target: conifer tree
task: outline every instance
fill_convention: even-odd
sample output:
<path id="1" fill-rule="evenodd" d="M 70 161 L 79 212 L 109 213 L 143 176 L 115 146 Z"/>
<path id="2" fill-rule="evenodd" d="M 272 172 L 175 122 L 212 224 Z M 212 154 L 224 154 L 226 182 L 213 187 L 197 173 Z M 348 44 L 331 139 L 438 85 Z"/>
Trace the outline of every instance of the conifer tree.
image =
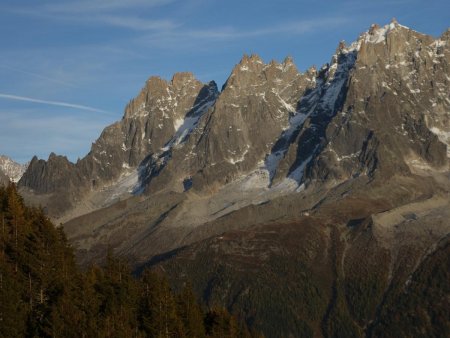
<path id="1" fill-rule="evenodd" d="M 140 278 L 134 278 L 127 263 L 117 258 L 109 250 L 104 267 L 92 266 L 84 273 L 76 266 L 74 254 L 61 228 L 56 228 L 45 215 L 42 209 L 26 207 L 14 184 L 0 190 L 0 337 L 136 337 L 198 337 L 248 337 L 246 327 L 239 327 L 235 318 L 223 309 L 214 309 L 205 316 L 189 284 L 177 296 L 171 289 L 165 277 L 146 270 Z"/>
<path id="2" fill-rule="evenodd" d="M 145 271 L 142 276 L 141 287 L 140 318 L 142 328 L 147 335 L 154 337 L 184 337 L 183 325 L 177 313 L 176 303 L 173 295 L 170 290 L 167 280 L 149 271 Z"/>
<path id="3" fill-rule="evenodd" d="M 189 282 L 183 289 L 181 293 L 177 297 L 177 302 L 179 315 L 183 323 L 186 336 L 189 337 L 196 338 L 205 337 L 205 330 L 203 320 L 203 316 L 202 311 L 195 297 L 192 287 Z"/>
<path id="4" fill-rule="evenodd" d="M 15 277 L 12 267 L 7 264 L 4 259 L 0 258 L 0 337 L 22 337 L 25 335 L 26 325 L 26 310 L 22 302 L 22 285 L 20 285 Z"/>

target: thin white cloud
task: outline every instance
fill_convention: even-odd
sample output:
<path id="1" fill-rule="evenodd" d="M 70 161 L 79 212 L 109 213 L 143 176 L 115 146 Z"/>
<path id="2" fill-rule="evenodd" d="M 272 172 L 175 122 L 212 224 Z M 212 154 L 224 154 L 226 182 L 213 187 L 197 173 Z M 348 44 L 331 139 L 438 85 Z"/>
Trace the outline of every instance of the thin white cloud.
<path id="1" fill-rule="evenodd" d="M 64 21 L 70 21 L 87 24 L 99 24 L 139 31 L 147 31 L 153 35 L 146 36 L 155 40 L 168 39 L 170 44 L 172 40 L 178 39 L 183 40 L 187 38 L 198 39 L 213 39 L 224 40 L 265 36 L 279 33 L 302 34 L 318 29 L 337 26 L 350 21 L 348 17 L 339 16 L 327 17 L 321 17 L 300 21 L 276 23 L 266 27 L 262 27 L 246 30 L 238 29 L 232 26 L 197 29 L 193 29 L 180 22 L 176 22 L 170 18 L 146 18 L 141 16 L 142 8 L 155 8 L 153 14 L 157 13 L 158 8 L 180 0 L 80 0 L 61 3 L 44 4 L 38 8 L 16 8 L 15 12 L 27 15 L 44 17 L 50 19 Z M 184 5 L 187 3 L 179 2 Z"/>
<path id="2" fill-rule="evenodd" d="M 183 28 L 144 35 L 137 38 L 137 42 L 153 44 L 155 47 L 168 48 L 190 45 L 195 48 L 199 41 L 218 42 L 263 37 L 280 34 L 284 34 L 288 36 L 299 35 L 305 34 L 316 30 L 329 29 L 351 22 L 348 18 L 342 17 L 334 17 L 330 18 L 321 18 L 289 22 L 280 24 L 276 24 L 266 27 L 259 27 L 248 30 L 237 29 L 231 26 L 225 27 L 219 27 L 211 29 L 183 29 Z"/>
<path id="3" fill-rule="evenodd" d="M 300 35 L 318 29 L 334 27 L 348 22 L 348 18 L 317 18 L 319 19 L 289 22 L 268 27 L 257 28 L 252 30 L 242 31 L 231 29 L 214 31 L 216 30 L 208 31 L 189 31 L 187 34 L 193 37 L 200 37 L 198 38 L 206 37 L 217 38 L 221 37 L 226 38 L 238 38 L 259 37 L 264 36 L 284 33 L 292 35 Z"/>
<path id="4" fill-rule="evenodd" d="M 10 7 L 6 9 L 11 13 L 58 21 L 95 25 L 101 24 L 140 31 L 146 30 L 161 31 L 169 30 L 179 26 L 169 19 L 145 19 L 139 16 L 142 11 L 150 8 L 155 11 L 159 8 L 179 0 L 80 0 L 67 2 L 51 3 L 48 2 L 34 6 L 20 7 Z M 130 15 L 130 13 L 138 13 L 138 15 Z"/>
<path id="5" fill-rule="evenodd" d="M 108 114 L 112 114 L 112 113 L 104 110 L 91 107 L 83 105 L 76 104 L 64 102 L 47 100 L 38 99 L 27 97 L 0 93 L 0 98 L 12 100 L 22 101 L 43 104 L 57 106 L 65 107 L 83 110 L 95 112 L 99 112 Z"/>
<path id="6" fill-rule="evenodd" d="M 136 30 L 143 30 L 141 31 L 150 30 L 170 30 L 175 28 L 178 26 L 170 20 L 149 20 L 136 17 L 128 16 L 121 16 L 103 15 L 95 18 L 96 21 L 100 21 L 108 25 Z"/>
<path id="7" fill-rule="evenodd" d="M 51 13 L 68 14 L 72 14 L 87 13 L 91 14 L 94 12 L 102 12 L 134 8 L 139 7 L 143 8 L 143 7 L 147 8 L 163 6 L 173 2 L 176 0 L 87 0 L 89 1 L 83 0 L 79 1 L 74 1 L 62 3 L 50 4 L 44 5 L 43 9 Z"/>
<path id="8" fill-rule="evenodd" d="M 329 28 L 335 27 L 349 22 L 349 18 L 339 17 L 333 17 L 329 18 L 319 18 L 310 20 L 306 20 L 290 22 L 277 25 L 270 27 L 259 29 L 249 32 L 247 36 L 263 36 L 272 34 L 285 33 L 293 35 L 298 35 L 307 33 L 318 29 Z"/>
<path id="9" fill-rule="evenodd" d="M 180 24 L 168 19 L 146 19 L 136 15 L 118 13 L 118 11 L 87 11 L 84 13 L 79 13 L 70 10 L 58 12 L 51 9 L 46 9 L 42 10 L 34 8 L 17 8 L 10 11 L 15 13 L 28 16 L 37 17 L 42 19 L 58 21 L 68 23 L 68 22 L 86 25 L 103 25 L 139 31 L 169 31 L 180 26 Z"/>
<path id="10" fill-rule="evenodd" d="M 75 85 L 69 82 L 53 78 L 48 77 L 37 73 L 17 68 L 8 66 L 6 65 L 0 65 L 0 68 L 6 69 L 15 72 L 27 75 L 44 80 L 64 85 L 72 87 L 76 87 Z"/>

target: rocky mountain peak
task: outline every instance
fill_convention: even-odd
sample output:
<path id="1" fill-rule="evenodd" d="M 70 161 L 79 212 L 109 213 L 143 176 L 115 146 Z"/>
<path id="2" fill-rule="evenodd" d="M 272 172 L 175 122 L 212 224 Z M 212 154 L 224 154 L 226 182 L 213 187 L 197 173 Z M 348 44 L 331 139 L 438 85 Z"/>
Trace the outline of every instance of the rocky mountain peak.
<path id="1" fill-rule="evenodd" d="M 153 76 L 148 79 L 145 86 L 136 98 L 130 101 L 125 110 L 125 118 L 147 117 L 151 113 L 161 114 L 163 119 L 170 115 L 173 119 L 181 118 L 191 102 L 205 85 L 195 78 L 193 74 L 189 72 L 180 72 L 173 75 L 172 79 L 168 81 L 157 76 Z"/>
<path id="2" fill-rule="evenodd" d="M 246 65 L 255 63 L 258 64 L 262 64 L 263 62 L 259 55 L 255 54 L 247 55 L 249 54 L 244 54 L 242 58 L 239 63 L 241 65 Z"/>
<path id="3" fill-rule="evenodd" d="M 154 75 L 149 78 L 140 92 L 126 107 L 123 119 L 105 128 L 98 139 L 93 144 L 91 150 L 86 156 L 75 164 L 70 163 L 66 158 L 58 156 L 52 153 L 47 161 L 35 159 L 21 182 L 22 186 L 26 187 L 37 193 L 52 193 L 59 194 L 58 187 L 68 186 L 71 193 L 65 203 L 65 208 L 70 207 L 78 197 L 93 192 L 95 196 L 109 194 L 109 198 L 96 197 L 107 204 L 113 202 L 122 195 L 128 195 L 135 190 L 139 182 L 139 166 L 146 157 L 153 158 L 163 157 L 174 146 L 184 142 L 196 126 L 200 118 L 215 101 L 218 95 L 217 85 L 213 82 L 205 84 L 197 80 L 192 73 L 183 72 L 174 74 L 170 82 Z M 106 194 L 105 187 L 118 185 Z M 66 180 L 66 184 L 61 183 Z"/>
<path id="4" fill-rule="evenodd" d="M 24 164 L 21 164 L 14 161 L 9 157 L 8 156 L 0 155 L 0 172 L 10 179 L 10 180 L 14 182 L 18 182 L 27 168 L 28 167 L 28 163 Z"/>
<path id="5" fill-rule="evenodd" d="M 47 161 L 40 159 L 34 156 L 25 172 L 20 180 L 20 185 L 26 186 L 30 189 L 43 193 L 53 193 L 57 191 L 62 191 L 76 187 L 80 184 L 80 178 L 75 169 L 75 165 L 68 160 L 66 156 L 57 155 L 52 152 L 49 156 Z"/>
<path id="6" fill-rule="evenodd" d="M 223 89 L 227 88 L 229 89 L 235 86 L 244 86 L 254 80 L 258 75 L 265 65 L 259 56 L 253 54 L 249 56 L 245 53 L 240 61 L 233 69 L 229 77 L 224 85 Z"/>
<path id="7" fill-rule="evenodd" d="M 293 56 L 286 56 L 284 60 L 283 61 L 283 65 L 286 66 L 295 66 L 294 61 L 292 57 Z"/>
<path id="8" fill-rule="evenodd" d="M 54 161 L 58 159 L 58 157 L 62 157 L 64 156 L 59 156 L 53 152 L 52 152 L 49 154 L 48 161 Z"/>
<path id="9" fill-rule="evenodd" d="M 351 45 L 340 42 L 330 62 L 318 70 L 314 66 L 301 75 L 290 56 L 282 62 L 272 61 L 266 64 L 256 55 L 245 55 L 234 68 L 220 94 L 214 81 L 204 85 L 190 73 L 177 73 L 168 81 L 152 76 L 139 94 L 127 107 L 124 119 L 106 128 L 87 156 L 75 165 L 74 174 L 80 181 L 79 186 L 99 194 L 108 187 L 108 203 L 138 191 L 153 194 L 168 191 L 182 192 L 191 188 L 199 193 L 212 192 L 245 178 L 249 190 L 260 188 L 286 193 L 307 186 L 316 181 L 332 184 L 363 175 L 373 177 L 376 173 L 393 174 L 396 169 L 403 174 L 408 172 L 410 164 L 418 161 L 434 168 L 443 167 L 448 133 L 448 69 L 448 48 L 445 41 L 432 39 L 393 22 L 383 27 L 374 26 Z M 33 177 L 42 177 L 41 173 L 46 171 L 45 179 L 53 179 L 50 169 L 52 160 L 45 164 L 33 165 Z M 61 167 L 73 168 L 62 160 Z M 414 159 L 403 160 L 404 154 Z M 27 180 L 27 186 L 37 186 Z"/>
<path id="10" fill-rule="evenodd" d="M 381 28 L 378 24 L 375 23 L 371 25 L 368 31 L 368 33 L 372 35 L 376 33 L 375 32 Z"/>
<path id="11" fill-rule="evenodd" d="M 249 91 L 255 93 L 266 86 L 278 91 L 287 86 L 299 76 L 301 76 L 291 57 L 286 57 L 282 63 L 272 60 L 266 65 L 258 55 L 244 55 L 240 62 L 234 67 L 230 75 L 222 89 L 226 96 L 228 91 L 234 92 L 237 91 Z"/>
<path id="12" fill-rule="evenodd" d="M 411 171 L 422 174 L 428 170 L 446 170 L 446 153 L 444 144 L 449 144 L 448 133 L 448 113 L 449 109 L 448 94 L 444 89 L 448 81 L 446 77 L 450 56 L 444 51 L 449 49 L 439 47 L 441 43 L 431 37 L 414 31 L 395 22 L 382 27 L 374 26 L 359 38 L 360 46 L 355 49 L 356 54 L 355 65 L 352 69 L 351 78 L 346 91 L 346 102 L 342 109 L 342 115 L 349 124 L 341 130 L 351 129 L 355 131 L 354 136 L 360 133 L 359 145 L 371 143 L 371 150 L 360 146 L 344 149 L 343 145 L 355 144 L 355 138 L 351 141 L 341 132 L 336 131 L 330 125 L 328 133 L 330 140 L 327 150 L 320 155 L 322 163 L 330 161 L 329 167 L 347 166 L 352 161 L 352 168 L 365 162 L 367 167 L 362 172 L 374 172 L 374 164 L 379 175 L 391 175 Z M 339 161 L 323 158 L 334 154 Z M 345 178 L 355 174 L 347 172 Z M 348 169 L 343 169 L 339 176 Z"/>
<path id="13" fill-rule="evenodd" d="M 411 29 L 398 23 L 394 17 L 390 23 L 382 27 L 377 24 L 372 24 L 370 28 L 367 32 L 363 34 L 364 39 L 366 43 L 374 43 L 372 44 L 386 43 L 388 36 L 393 34 L 404 33 L 408 31 L 412 31 Z"/>
<path id="14" fill-rule="evenodd" d="M 144 87 L 141 90 L 137 97 L 131 100 L 125 108 L 124 118 L 134 118 L 148 113 L 145 108 L 151 102 L 152 98 L 157 97 L 162 97 L 167 96 L 168 90 L 168 85 L 167 81 L 158 76 L 151 76 L 146 82 Z"/>
<path id="15" fill-rule="evenodd" d="M 380 65 L 385 63 L 394 62 L 398 64 L 403 63 L 412 56 L 420 54 L 423 49 L 436 42 L 432 37 L 415 31 L 396 22 L 392 22 L 382 27 L 374 26 L 367 32 L 362 34 L 358 40 L 358 66 Z"/>
<path id="16" fill-rule="evenodd" d="M 196 80 L 193 74 L 194 73 L 189 72 L 178 72 L 173 75 L 171 82 L 171 84 L 175 90 L 179 90 L 184 86 L 193 81 L 197 81 Z"/>
<path id="17" fill-rule="evenodd" d="M 448 43 L 450 40 L 450 28 L 446 30 L 441 36 L 439 40 L 442 42 L 440 43 Z"/>
<path id="18" fill-rule="evenodd" d="M 170 85 L 170 83 L 166 80 L 158 76 L 152 76 L 147 80 L 146 85 L 143 89 L 143 92 L 148 95 L 147 95 L 146 99 L 148 103 L 151 99 L 156 97 L 163 96 L 167 96 L 167 90 Z"/>
<path id="19" fill-rule="evenodd" d="M 317 67 L 314 65 L 312 66 L 311 67 L 307 69 L 306 74 L 310 77 L 314 77 L 314 79 L 317 75 L 318 71 L 317 72 Z"/>

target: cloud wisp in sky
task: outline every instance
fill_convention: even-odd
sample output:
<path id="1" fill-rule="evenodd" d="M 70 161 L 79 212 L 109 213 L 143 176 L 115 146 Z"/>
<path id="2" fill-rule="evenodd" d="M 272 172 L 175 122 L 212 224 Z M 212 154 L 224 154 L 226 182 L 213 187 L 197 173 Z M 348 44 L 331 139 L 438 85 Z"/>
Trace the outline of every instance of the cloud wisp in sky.
<path id="1" fill-rule="evenodd" d="M 0 68 L 2 68 L 11 71 L 23 74 L 40 79 L 67 86 L 72 87 L 77 87 L 75 84 L 65 81 L 53 78 L 46 76 L 33 72 L 8 66 L 3 64 L 4 65 L 0 64 Z"/>
<path id="2" fill-rule="evenodd" d="M 23 101 L 35 103 L 42 104 L 57 106 L 77 109 L 95 112 L 105 113 L 107 114 L 111 114 L 113 113 L 100 109 L 83 105 L 57 101 L 39 99 L 27 97 L 8 94 L 2 93 L 0 93 L 0 98 L 11 100 Z"/>
<path id="3" fill-rule="evenodd" d="M 60 14 L 77 14 L 82 13 L 105 12 L 139 7 L 142 8 L 150 8 L 163 6 L 174 2 L 176 0 L 87 0 L 82 0 L 80 1 L 76 1 L 48 4 L 43 6 L 43 9 L 51 13 Z"/>
<path id="4" fill-rule="evenodd" d="M 80 1 L 58 2 L 46 2 L 26 7 L 19 6 L 15 6 L 4 8 L 12 13 L 43 19 L 69 23 L 86 24 L 90 26 L 98 26 L 105 25 L 113 27 L 122 28 L 139 31 L 168 31 L 180 25 L 168 18 L 142 18 L 142 11 L 151 10 L 155 10 L 175 2 L 177 0 L 89 0 L 91 1 L 82 0 Z M 129 14 L 134 12 L 134 16 Z"/>
<path id="5" fill-rule="evenodd" d="M 161 20 L 142 19 L 142 18 L 130 16 L 110 15 L 101 15 L 91 19 L 105 24 L 118 27 L 141 31 L 163 31 L 175 29 L 178 25 L 172 21 L 167 19 Z"/>
<path id="6" fill-rule="evenodd" d="M 317 18 L 309 20 L 305 20 L 293 21 L 271 26 L 272 27 L 263 27 L 246 30 L 240 30 L 233 28 L 213 30 L 199 30 L 185 31 L 187 32 L 180 31 L 181 37 L 202 38 L 211 38 L 218 39 L 216 38 L 233 39 L 244 39 L 258 37 L 262 37 L 270 35 L 288 33 L 291 35 L 297 35 L 304 34 L 311 31 L 324 28 L 328 28 L 344 24 L 350 21 L 346 18 L 336 17 L 330 18 Z"/>
<path id="7" fill-rule="evenodd" d="M 339 27 L 350 24 L 351 20 L 345 17 L 337 17 L 326 17 L 303 20 L 290 21 L 269 26 L 254 27 L 251 29 L 243 29 L 238 27 L 232 26 L 213 27 L 205 29 L 192 29 L 181 26 L 174 29 L 169 29 L 150 32 L 139 35 L 133 40 L 135 44 L 149 46 L 163 50 L 174 50 L 195 51 L 210 48 L 211 44 L 236 43 L 243 41 L 250 41 L 260 38 L 272 38 L 277 35 L 292 36 L 299 36 L 307 34 L 313 31 L 329 30 L 335 27 Z"/>

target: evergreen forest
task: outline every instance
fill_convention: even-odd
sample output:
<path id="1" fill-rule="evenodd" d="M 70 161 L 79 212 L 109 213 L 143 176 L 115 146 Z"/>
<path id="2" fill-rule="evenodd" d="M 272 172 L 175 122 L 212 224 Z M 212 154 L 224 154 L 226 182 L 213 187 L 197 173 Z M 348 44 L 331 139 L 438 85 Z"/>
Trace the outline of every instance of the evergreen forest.
<path id="1" fill-rule="evenodd" d="M 133 275 L 126 262 L 108 253 L 104 266 L 93 266 L 83 269 L 77 266 L 73 251 L 67 241 L 62 228 L 53 225 L 42 209 L 26 206 L 15 185 L 10 183 L 7 187 L 0 187 L 0 337 L 194 337 L 255 337 L 260 335 L 250 332 L 245 324 L 222 308 L 205 308 L 200 305 L 189 284 L 178 292 L 172 292 L 165 275 L 146 270 L 138 276 Z"/>

